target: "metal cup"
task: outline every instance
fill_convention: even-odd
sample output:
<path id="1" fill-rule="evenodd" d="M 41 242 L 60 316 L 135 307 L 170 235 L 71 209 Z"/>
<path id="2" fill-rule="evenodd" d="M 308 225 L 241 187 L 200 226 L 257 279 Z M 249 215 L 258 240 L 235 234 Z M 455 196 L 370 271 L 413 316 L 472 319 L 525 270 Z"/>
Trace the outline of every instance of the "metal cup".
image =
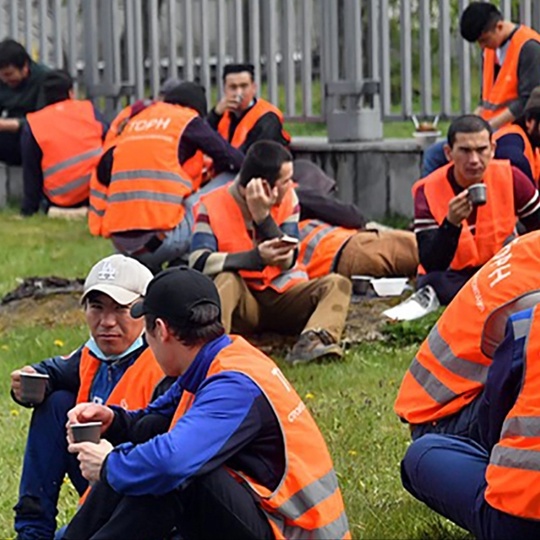
<path id="1" fill-rule="evenodd" d="M 20 376 L 21 378 L 21 401 L 28 404 L 39 404 L 44 400 L 47 384 L 49 377 L 47 374 L 21 372 Z"/>
<path id="2" fill-rule="evenodd" d="M 100 440 L 101 436 L 101 430 L 102 422 L 90 422 L 86 423 L 71 424 L 70 427 L 73 437 L 74 442 L 78 443 L 83 442 L 92 442 L 98 444 Z"/>
<path id="3" fill-rule="evenodd" d="M 480 206 L 486 204 L 487 200 L 487 191 L 485 183 L 477 183 L 472 185 L 468 189 L 468 196 L 469 200 L 473 206 Z"/>

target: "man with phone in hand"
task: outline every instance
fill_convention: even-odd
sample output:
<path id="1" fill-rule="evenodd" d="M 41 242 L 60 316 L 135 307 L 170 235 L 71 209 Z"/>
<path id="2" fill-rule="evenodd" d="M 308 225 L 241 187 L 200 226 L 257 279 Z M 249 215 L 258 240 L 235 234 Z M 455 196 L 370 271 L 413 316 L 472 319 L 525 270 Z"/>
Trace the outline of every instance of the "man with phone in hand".
<path id="1" fill-rule="evenodd" d="M 292 183 L 293 169 L 292 156 L 286 148 L 274 141 L 258 141 L 249 151 L 239 174 L 233 182 L 202 197 L 197 211 L 191 246 L 190 266 L 214 278 L 222 302 L 222 320 L 226 330 L 242 333 L 266 330 L 301 335 L 285 359 L 294 364 L 330 356 L 343 356 L 339 342 L 344 325 L 350 300 L 351 284 L 346 278 L 333 274 L 310 282 L 304 269 L 296 264 L 297 246 L 286 237 L 298 238 L 299 205 Z"/>

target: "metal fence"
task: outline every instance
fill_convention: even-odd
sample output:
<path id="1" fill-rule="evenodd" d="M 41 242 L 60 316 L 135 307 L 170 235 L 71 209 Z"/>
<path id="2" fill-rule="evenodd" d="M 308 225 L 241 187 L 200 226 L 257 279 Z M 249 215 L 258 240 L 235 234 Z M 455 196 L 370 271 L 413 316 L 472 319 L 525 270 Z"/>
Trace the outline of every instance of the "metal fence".
<path id="1" fill-rule="evenodd" d="M 346 102 L 346 108 L 369 108 L 381 113 L 383 119 L 404 119 L 412 114 L 452 116 L 473 109 L 479 92 L 479 49 L 461 40 L 457 29 L 459 15 L 468 4 L 468 0 L 0 0 L 0 37 L 10 36 L 22 42 L 34 57 L 50 65 L 66 68 L 79 79 L 81 93 L 101 100 L 110 115 L 124 101 L 158 93 L 160 81 L 169 76 L 198 80 L 207 88 L 209 101 L 215 101 L 220 93 L 220 76 L 223 66 L 230 62 L 253 62 L 256 66 L 256 77 L 261 95 L 282 107 L 288 120 L 307 121 L 325 121 L 332 100 Z M 506 17 L 540 29 L 540 0 L 503 0 L 497 2 Z"/>

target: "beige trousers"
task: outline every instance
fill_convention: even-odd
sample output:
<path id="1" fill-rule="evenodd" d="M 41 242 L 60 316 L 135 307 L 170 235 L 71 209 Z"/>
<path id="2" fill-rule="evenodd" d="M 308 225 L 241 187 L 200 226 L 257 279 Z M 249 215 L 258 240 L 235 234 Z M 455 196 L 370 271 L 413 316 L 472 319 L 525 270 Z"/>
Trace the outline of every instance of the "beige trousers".
<path id="1" fill-rule="evenodd" d="M 418 251 L 415 234 L 408 231 L 392 230 L 390 231 L 360 231 L 349 239 L 341 253 L 336 270 L 341 275 L 349 277 L 353 275 L 367 275 L 375 277 L 406 276 L 415 276 L 419 262 Z"/>
<path id="2" fill-rule="evenodd" d="M 224 272 L 215 276 L 215 283 L 219 293 L 222 305 L 222 319 L 226 332 L 245 334 L 261 331 L 274 331 L 279 333 L 295 335 L 308 330 L 327 330 L 337 343 L 341 337 L 347 315 L 351 293 L 351 282 L 342 276 L 335 274 L 295 285 L 281 294 L 271 289 L 260 291 L 250 290 L 243 279 L 238 274 L 231 272 Z"/>

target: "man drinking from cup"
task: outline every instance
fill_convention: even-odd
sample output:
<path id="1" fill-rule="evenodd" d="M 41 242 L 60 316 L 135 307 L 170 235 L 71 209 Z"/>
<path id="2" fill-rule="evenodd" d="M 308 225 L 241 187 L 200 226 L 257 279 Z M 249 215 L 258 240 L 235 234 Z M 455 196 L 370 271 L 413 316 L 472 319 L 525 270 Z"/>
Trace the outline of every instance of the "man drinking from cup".
<path id="1" fill-rule="evenodd" d="M 495 145 L 492 139 L 492 130 L 488 122 L 476 115 L 464 115 L 454 120 L 449 128 L 444 151 L 450 163 L 415 183 L 412 190 L 415 210 L 414 229 L 417 239 L 420 261 L 417 284 L 419 288 L 429 285 L 434 288 L 442 305 L 448 304 L 468 279 L 500 249 L 516 236 L 516 221 L 520 219 L 526 231 L 540 229 L 540 203 L 538 191 L 524 174 L 505 160 L 493 160 Z"/>
<path id="2" fill-rule="evenodd" d="M 132 303 L 141 299 L 152 276 L 151 272 L 136 260 L 117 254 L 99 261 L 91 270 L 86 279 L 81 300 L 85 313 L 90 336 L 86 342 L 67 357 L 53 357 L 31 366 L 25 366 L 11 373 L 11 394 L 14 400 L 21 405 L 34 408 L 25 451 L 19 491 L 19 500 L 15 507 L 15 529 L 19 540 L 35 539 L 46 540 L 55 537 L 57 504 L 64 476 L 68 475 L 80 495 L 86 490 L 88 483 L 80 472 L 76 457 L 68 453 L 65 426 L 68 411 L 78 402 L 90 402 L 114 404 L 127 408 L 144 407 L 175 380 L 165 377 L 143 337 L 143 322 L 131 317 L 129 310 Z M 27 379 L 42 384 L 41 388 L 29 388 Z"/>

